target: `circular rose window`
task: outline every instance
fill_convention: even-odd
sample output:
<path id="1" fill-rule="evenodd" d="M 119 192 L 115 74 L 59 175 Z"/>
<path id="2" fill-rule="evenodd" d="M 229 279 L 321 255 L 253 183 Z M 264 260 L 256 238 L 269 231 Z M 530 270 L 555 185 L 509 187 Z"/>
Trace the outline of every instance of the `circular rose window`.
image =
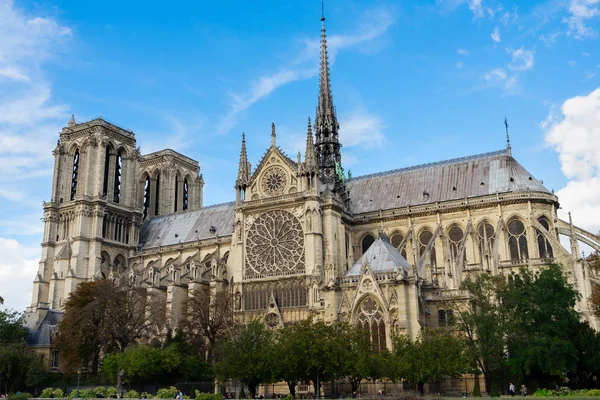
<path id="1" fill-rule="evenodd" d="M 283 194 L 287 185 L 288 178 L 287 174 L 285 170 L 279 166 L 272 166 L 267 168 L 261 177 L 260 186 L 263 193 L 270 196 L 275 196 Z"/>
<path id="2" fill-rule="evenodd" d="M 301 223 L 293 214 L 282 210 L 277 210 L 264 213 L 255 220 L 248 233 L 246 244 L 246 255 L 247 265 L 245 273 L 246 277 L 259 276 L 270 276 L 296 272 L 299 264 L 303 266 L 304 240 L 304 235 Z"/>

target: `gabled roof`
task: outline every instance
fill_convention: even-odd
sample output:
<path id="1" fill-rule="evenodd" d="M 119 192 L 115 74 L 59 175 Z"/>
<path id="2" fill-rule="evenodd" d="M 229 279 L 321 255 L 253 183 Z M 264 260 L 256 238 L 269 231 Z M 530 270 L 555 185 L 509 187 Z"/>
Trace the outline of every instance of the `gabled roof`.
<path id="1" fill-rule="evenodd" d="M 212 238 L 216 235 L 221 236 L 231 235 L 233 231 L 233 223 L 235 207 L 235 202 L 230 202 L 210 206 L 194 211 L 178 213 L 155 217 L 146 222 L 142 228 L 140 235 L 140 249 L 144 249 L 162 246 L 166 246 L 176 244 L 180 242 L 183 243 Z M 215 234 L 210 233 L 212 227 L 216 228 Z"/>
<path id="2" fill-rule="evenodd" d="M 257 166 L 251 174 L 249 181 L 250 183 L 254 180 L 261 169 L 263 165 L 266 161 L 269 154 L 272 150 L 276 152 L 284 159 L 291 169 L 296 170 L 298 166 L 297 162 L 293 161 L 279 146 L 274 146 L 276 147 L 271 146 L 263 155 Z"/>
<path id="3" fill-rule="evenodd" d="M 407 261 L 390 242 L 388 237 L 384 234 L 380 233 L 377 239 L 359 259 L 346 274 L 346 276 L 354 276 L 361 275 L 363 270 L 364 265 L 368 263 L 373 273 L 388 272 L 396 271 L 401 268 L 407 272 L 411 265 Z"/>
<path id="4" fill-rule="evenodd" d="M 31 332 L 27 340 L 28 344 L 31 346 L 48 346 L 51 344 L 52 336 L 56 330 L 59 324 L 62 320 L 64 316 L 64 313 L 50 310 L 45 316 L 33 332 Z"/>
<path id="5" fill-rule="evenodd" d="M 476 155 L 399 169 L 352 178 L 349 182 L 352 213 L 361 213 L 431 203 L 508 192 L 533 191 L 550 192 L 535 178 L 505 150 Z"/>

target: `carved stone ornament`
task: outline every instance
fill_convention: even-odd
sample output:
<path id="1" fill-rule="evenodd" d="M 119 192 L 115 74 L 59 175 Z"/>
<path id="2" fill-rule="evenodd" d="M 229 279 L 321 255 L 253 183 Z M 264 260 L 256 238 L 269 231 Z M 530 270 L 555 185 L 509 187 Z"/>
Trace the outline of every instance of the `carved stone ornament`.
<path id="1" fill-rule="evenodd" d="M 262 175 L 260 182 L 260 186 L 261 190 L 265 195 L 272 196 L 277 196 L 283 194 L 288 185 L 288 175 L 282 167 L 275 165 L 272 166 L 268 167 Z"/>
<path id="2" fill-rule="evenodd" d="M 252 225 L 248 233 L 246 242 L 247 250 L 247 266 L 246 275 L 279 275 L 297 271 L 299 265 L 303 267 L 304 243 L 304 234 L 301 223 L 292 213 L 281 210 L 275 210 L 261 214 Z"/>
<path id="3" fill-rule="evenodd" d="M 276 327 L 279 323 L 279 317 L 274 313 L 270 313 L 266 316 L 265 320 L 268 326 L 272 328 Z"/>

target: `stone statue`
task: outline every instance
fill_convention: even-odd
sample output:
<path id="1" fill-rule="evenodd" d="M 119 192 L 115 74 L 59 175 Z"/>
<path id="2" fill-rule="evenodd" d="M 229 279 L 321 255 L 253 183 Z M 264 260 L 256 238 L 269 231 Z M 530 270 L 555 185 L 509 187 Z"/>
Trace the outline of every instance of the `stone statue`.
<path id="1" fill-rule="evenodd" d="M 117 375 L 117 381 L 116 385 L 117 393 L 123 393 L 123 378 L 125 374 L 125 371 L 122 369 L 120 369 Z"/>

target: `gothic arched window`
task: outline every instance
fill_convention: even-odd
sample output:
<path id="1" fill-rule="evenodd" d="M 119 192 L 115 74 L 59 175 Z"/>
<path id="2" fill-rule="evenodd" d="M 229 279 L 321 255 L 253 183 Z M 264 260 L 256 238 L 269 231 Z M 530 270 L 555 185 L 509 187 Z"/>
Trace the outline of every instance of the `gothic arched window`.
<path id="1" fill-rule="evenodd" d="M 378 351 L 384 351 L 387 347 L 384 316 L 382 308 L 374 298 L 370 297 L 366 297 L 359 305 L 357 309 L 356 322 L 357 326 L 369 332 L 370 340 Z"/>
<path id="2" fill-rule="evenodd" d="M 151 182 L 149 177 L 147 176 L 145 180 L 144 187 L 143 209 L 143 216 L 144 220 L 148 215 L 148 212 L 150 204 Z"/>
<path id="3" fill-rule="evenodd" d="M 375 239 L 372 235 L 368 234 L 362 239 L 362 253 L 364 254 L 368 249 L 375 241 Z"/>
<path id="4" fill-rule="evenodd" d="M 446 311 L 442 309 L 443 310 L 438 310 L 438 325 L 441 326 L 446 326 Z"/>
<path id="5" fill-rule="evenodd" d="M 160 172 L 156 177 L 155 199 L 154 215 L 159 215 L 159 209 L 160 189 Z"/>
<path id="6" fill-rule="evenodd" d="M 77 185 L 79 169 L 79 165 L 80 157 L 79 150 L 78 148 L 75 152 L 73 159 L 72 178 L 70 199 L 74 201 L 77 191 Z"/>
<path id="7" fill-rule="evenodd" d="M 110 160 L 110 156 L 111 150 L 110 146 L 106 146 L 105 153 L 104 169 L 103 184 L 103 196 L 106 196 L 108 192 L 109 178 Z"/>
<path id="8" fill-rule="evenodd" d="M 114 191 L 113 189 L 114 194 L 113 201 L 118 204 L 120 200 L 121 188 L 121 179 L 122 175 L 123 163 L 122 151 L 119 151 L 116 156 L 115 170 L 114 179 Z"/>
<path id="9" fill-rule="evenodd" d="M 421 256 L 425 253 L 426 249 L 433 237 L 432 232 L 426 228 L 420 233 L 418 238 L 419 240 L 419 256 Z M 430 259 L 429 261 L 433 269 L 436 265 L 436 257 L 435 244 L 432 244 L 430 251 Z"/>
<path id="10" fill-rule="evenodd" d="M 175 176 L 175 184 L 174 191 L 175 195 L 174 202 L 174 212 L 177 212 L 178 210 L 179 191 L 179 177 L 177 176 Z"/>
<path id="11" fill-rule="evenodd" d="M 509 241 L 509 245 L 510 255 L 511 260 L 523 260 L 528 258 L 528 250 L 526 234 L 526 229 L 524 224 L 521 220 L 517 219 L 512 219 L 508 224 Z"/>
<path id="12" fill-rule="evenodd" d="M 490 262 L 493 255 L 493 246 L 495 238 L 495 232 L 494 228 L 488 221 L 484 221 L 479 225 L 478 232 L 478 242 L 481 261 L 484 267 L 489 270 L 491 266 Z"/>
<path id="13" fill-rule="evenodd" d="M 405 246 L 404 246 L 400 249 L 399 247 L 402 242 L 404 238 L 402 234 L 398 232 L 393 234 L 390 241 L 393 246 L 400 251 L 401 254 L 406 260 L 407 256 Z"/>
<path id="14" fill-rule="evenodd" d="M 188 210 L 189 193 L 189 189 L 188 182 L 187 178 L 185 178 L 183 184 L 183 199 L 182 197 L 183 203 L 182 208 L 184 211 Z"/>
<path id="15" fill-rule="evenodd" d="M 539 258 L 553 258 L 553 250 L 551 245 L 544 235 L 540 230 L 536 229 L 536 233 L 539 253 Z M 550 227 L 548 221 L 545 217 L 539 217 L 538 221 L 549 233 Z"/>
<path id="16" fill-rule="evenodd" d="M 462 229 L 458 225 L 453 225 L 448 232 L 448 236 L 450 248 L 451 261 L 456 262 L 459 258 L 459 251 L 461 243 L 463 239 L 464 234 Z M 466 261 L 466 257 L 463 257 L 463 261 Z M 465 249 L 463 247 L 463 254 Z"/>

